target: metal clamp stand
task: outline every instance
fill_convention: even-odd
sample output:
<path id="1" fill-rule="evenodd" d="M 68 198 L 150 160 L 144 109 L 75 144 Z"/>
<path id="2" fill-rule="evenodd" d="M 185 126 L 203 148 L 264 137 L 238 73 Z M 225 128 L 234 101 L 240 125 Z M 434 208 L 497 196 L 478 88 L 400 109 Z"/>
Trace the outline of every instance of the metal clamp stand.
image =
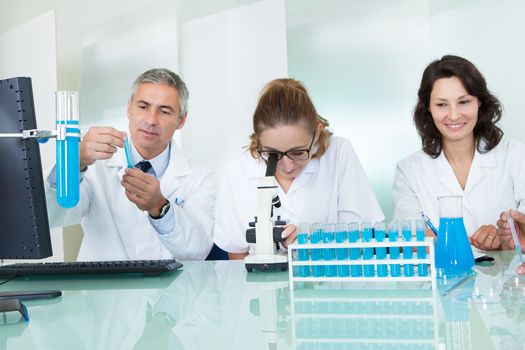
<path id="1" fill-rule="evenodd" d="M 24 130 L 18 133 L 0 133 L 0 138 L 12 138 L 33 139 L 45 139 L 45 141 L 50 138 L 56 138 L 58 134 L 57 130 L 48 130 L 33 129 L 29 130 Z"/>

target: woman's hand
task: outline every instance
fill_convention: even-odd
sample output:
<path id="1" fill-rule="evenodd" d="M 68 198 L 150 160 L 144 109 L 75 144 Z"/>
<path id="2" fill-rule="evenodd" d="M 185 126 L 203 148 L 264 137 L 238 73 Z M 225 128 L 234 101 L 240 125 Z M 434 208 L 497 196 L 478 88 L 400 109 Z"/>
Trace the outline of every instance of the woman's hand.
<path id="1" fill-rule="evenodd" d="M 291 224 L 287 224 L 289 225 L 286 225 L 281 235 L 282 238 L 286 238 L 280 243 L 284 246 L 283 247 L 287 249 L 287 248 L 290 244 L 294 243 L 297 238 L 297 234 L 298 234 L 296 225 Z"/>
<path id="2" fill-rule="evenodd" d="M 469 239 L 471 244 L 475 247 L 482 250 L 497 250 L 501 249 L 501 243 L 499 237 L 496 232 L 496 227 L 493 225 L 482 225 L 476 231 Z"/>

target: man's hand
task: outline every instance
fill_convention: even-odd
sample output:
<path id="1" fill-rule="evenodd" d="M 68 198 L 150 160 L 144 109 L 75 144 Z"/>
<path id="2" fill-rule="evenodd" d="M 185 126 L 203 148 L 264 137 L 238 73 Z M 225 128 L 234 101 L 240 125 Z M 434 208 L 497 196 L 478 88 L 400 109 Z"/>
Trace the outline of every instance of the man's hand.
<path id="1" fill-rule="evenodd" d="M 125 189 L 126 197 L 140 209 L 149 213 L 153 217 L 157 217 L 160 215 L 160 211 L 167 200 L 162 195 L 160 191 L 160 182 L 153 176 L 135 168 L 127 168 L 122 178 L 121 184 Z"/>
<path id="2" fill-rule="evenodd" d="M 505 246 L 507 246 L 507 249 L 514 249 L 515 246 L 509 224 L 507 218 L 507 212 L 503 212 L 500 214 L 500 218 L 497 222 L 497 234 L 500 239 Z M 510 214 L 514 220 L 517 235 L 521 247 L 524 247 L 525 241 L 525 214 L 511 209 Z M 525 267 L 524 270 L 525 273 Z"/>
<path id="3" fill-rule="evenodd" d="M 117 151 L 117 147 L 123 148 L 126 134 L 111 127 L 91 127 L 84 136 L 80 144 L 80 169 L 83 171 L 97 160 L 111 158 Z"/>
<path id="4" fill-rule="evenodd" d="M 493 225 L 482 225 L 476 231 L 469 239 L 471 244 L 477 248 L 483 250 L 497 250 L 501 249 L 501 243 L 499 238 L 496 232 L 496 227 Z"/>

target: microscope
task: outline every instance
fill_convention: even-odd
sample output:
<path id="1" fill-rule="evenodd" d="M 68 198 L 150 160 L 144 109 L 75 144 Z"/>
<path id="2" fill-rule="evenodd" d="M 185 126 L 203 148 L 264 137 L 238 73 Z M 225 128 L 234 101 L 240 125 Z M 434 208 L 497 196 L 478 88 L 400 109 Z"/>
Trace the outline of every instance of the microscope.
<path id="1" fill-rule="evenodd" d="M 277 270 L 286 271 L 288 266 L 287 254 L 279 251 L 278 243 L 284 240 L 281 236 L 286 222 L 281 220 L 279 215 L 276 221 L 273 220 L 273 207 L 279 208 L 281 204 L 277 193 L 278 185 L 274 176 L 278 162 L 276 154 L 270 154 L 267 163 L 266 175 L 258 180 L 257 192 L 258 196 L 257 211 L 257 215 L 254 221 L 249 223 L 249 228 L 246 232 L 246 239 L 248 243 L 256 243 L 255 251 L 249 255 L 244 260 L 247 271 L 251 272 L 255 269 L 260 271 Z"/>

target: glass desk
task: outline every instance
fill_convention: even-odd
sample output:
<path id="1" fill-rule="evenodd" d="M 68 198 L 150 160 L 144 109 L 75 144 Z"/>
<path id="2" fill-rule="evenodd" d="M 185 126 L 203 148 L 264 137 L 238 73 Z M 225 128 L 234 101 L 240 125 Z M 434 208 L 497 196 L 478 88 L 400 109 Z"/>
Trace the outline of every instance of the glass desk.
<path id="1" fill-rule="evenodd" d="M 398 284 L 330 283 L 297 285 L 292 293 L 289 288 L 287 272 L 265 273 L 247 273 L 242 262 L 234 261 L 206 262 L 185 262 L 183 270 L 157 277 L 125 276 L 97 276 L 23 277 L 0 286 L 0 291 L 58 289 L 63 290 L 63 296 L 54 300 L 26 301 L 30 322 L 6 323 L 5 313 L 0 318 L 0 349 L 270 349 L 525 349 L 525 279 L 515 279 L 509 269 L 513 269 L 515 252 L 489 253 L 496 258 L 495 262 L 476 267 L 477 275 L 442 297 L 443 287 L 434 293 L 427 284 Z"/>

